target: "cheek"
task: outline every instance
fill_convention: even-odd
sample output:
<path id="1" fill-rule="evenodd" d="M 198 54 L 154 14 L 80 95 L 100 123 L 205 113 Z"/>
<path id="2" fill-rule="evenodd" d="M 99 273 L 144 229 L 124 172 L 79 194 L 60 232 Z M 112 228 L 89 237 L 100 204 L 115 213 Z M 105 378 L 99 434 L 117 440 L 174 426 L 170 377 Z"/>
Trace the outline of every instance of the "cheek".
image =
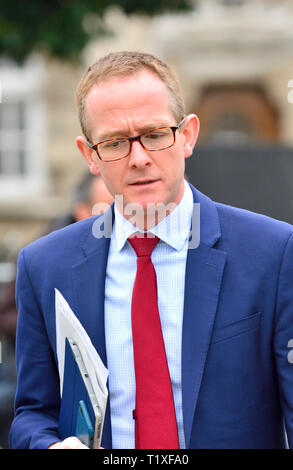
<path id="1" fill-rule="evenodd" d="M 100 169 L 100 172 L 103 180 L 107 189 L 113 197 L 113 178 L 111 178 L 111 173 L 102 169 Z"/>
<path id="2" fill-rule="evenodd" d="M 115 168 L 114 163 L 112 167 L 106 168 L 101 168 L 101 175 L 108 190 L 114 198 L 115 194 L 120 194 L 122 190 L 121 187 L 122 176 L 121 173 L 121 169 L 117 168 Z"/>
<path id="3" fill-rule="evenodd" d="M 168 177 L 169 181 L 174 183 L 175 182 L 179 180 L 181 180 L 184 175 L 185 167 L 185 160 L 183 156 L 184 155 L 179 155 L 175 153 L 175 154 L 171 155 L 171 159 L 168 159 L 168 163 L 165 167 L 165 173 Z"/>

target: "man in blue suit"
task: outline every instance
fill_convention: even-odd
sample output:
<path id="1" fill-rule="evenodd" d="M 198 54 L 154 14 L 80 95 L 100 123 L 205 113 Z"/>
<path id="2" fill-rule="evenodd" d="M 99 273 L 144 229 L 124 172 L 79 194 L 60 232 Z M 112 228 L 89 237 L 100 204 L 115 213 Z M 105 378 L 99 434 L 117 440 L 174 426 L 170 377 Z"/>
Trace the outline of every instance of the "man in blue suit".
<path id="1" fill-rule="evenodd" d="M 184 160 L 191 155 L 198 135 L 199 123 L 195 115 L 185 116 L 184 105 L 176 77 L 167 65 L 148 54 L 121 52 L 105 56 L 87 70 L 76 91 L 83 136 L 77 137 L 77 144 L 92 173 L 101 173 L 109 191 L 115 199 L 115 205 L 100 218 L 94 217 L 49 234 L 26 247 L 19 255 L 17 285 L 18 326 L 17 337 L 18 381 L 15 418 L 9 434 L 12 448 L 79 448 L 83 446 L 74 436 L 61 441 L 58 431 L 60 396 L 57 362 L 54 288 L 58 289 L 66 299 L 86 330 L 109 372 L 109 395 L 102 444 L 106 448 L 134 448 L 135 379 L 130 315 L 132 290 L 136 272 L 136 256 L 127 239 L 136 231 L 149 231 L 161 239 L 151 255 L 157 278 L 158 304 L 174 401 L 180 448 L 285 448 L 287 432 L 289 447 L 293 442 L 293 367 L 290 361 L 288 343 L 293 337 L 293 226 L 267 217 L 213 202 L 184 181 Z M 200 242 L 194 246 L 188 239 L 200 226 Z M 200 219 L 194 216 L 200 206 Z"/>

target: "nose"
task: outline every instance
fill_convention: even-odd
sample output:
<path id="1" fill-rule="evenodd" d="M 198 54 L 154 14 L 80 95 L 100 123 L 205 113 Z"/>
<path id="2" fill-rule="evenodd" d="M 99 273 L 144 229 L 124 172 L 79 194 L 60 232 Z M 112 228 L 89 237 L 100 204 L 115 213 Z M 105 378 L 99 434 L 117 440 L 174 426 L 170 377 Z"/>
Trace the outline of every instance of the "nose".
<path id="1" fill-rule="evenodd" d="M 131 151 L 129 157 L 129 165 L 132 167 L 138 168 L 142 168 L 150 165 L 152 161 L 148 153 L 143 147 L 139 141 L 133 141 Z"/>

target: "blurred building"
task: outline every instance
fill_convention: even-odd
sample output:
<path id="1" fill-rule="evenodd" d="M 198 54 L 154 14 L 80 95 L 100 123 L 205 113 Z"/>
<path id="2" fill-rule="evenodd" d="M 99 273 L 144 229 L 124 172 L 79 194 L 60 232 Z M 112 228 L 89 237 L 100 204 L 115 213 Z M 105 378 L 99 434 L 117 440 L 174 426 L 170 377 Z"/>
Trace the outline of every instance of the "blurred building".
<path id="1" fill-rule="evenodd" d="M 74 91 L 84 67 L 109 51 L 128 49 L 152 52 L 174 66 L 180 78 L 187 104 L 187 111 L 198 114 L 201 121 L 201 132 L 198 150 L 206 153 L 206 161 L 212 163 L 211 151 L 227 148 L 227 154 L 245 149 L 273 148 L 286 149 L 286 159 L 290 159 L 293 142 L 293 90 L 290 98 L 290 89 L 293 85 L 293 2 L 284 0 L 194 0 L 194 10 L 186 13 L 166 14 L 152 18 L 136 15 L 128 17 L 116 8 L 109 9 L 105 21 L 114 34 L 92 41 L 84 51 L 82 68 L 32 54 L 23 67 L 0 59 L 1 98 L 0 111 L 0 261 L 39 235 L 52 219 L 68 209 L 72 187 L 87 168 L 75 145 L 75 136 L 80 133 L 74 97 Z M 189 180 L 201 186 L 198 176 L 202 170 L 190 166 Z M 0 271 L 0 283 L 11 275 L 7 266 Z M 85 26 L 90 28 L 96 19 L 88 17 Z M 239 158 L 252 158 L 253 153 L 243 152 Z M 218 180 L 215 174 L 211 179 L 214 183 Z M 224 168 L 221 162 L 217 170 Z"/>

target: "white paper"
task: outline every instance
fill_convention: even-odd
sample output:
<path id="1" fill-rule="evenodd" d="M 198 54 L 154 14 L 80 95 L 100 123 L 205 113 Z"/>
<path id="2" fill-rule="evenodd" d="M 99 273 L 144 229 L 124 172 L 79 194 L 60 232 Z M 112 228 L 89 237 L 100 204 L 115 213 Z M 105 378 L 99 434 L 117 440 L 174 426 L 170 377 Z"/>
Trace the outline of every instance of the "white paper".
<path id="1" fill-rule="evenodd" d="M 106 383 L 108 378 L 108 371 L 104 365 L 85 330 L 58 289 L 55 288 L 56 331 L 57 354 L 58 362 L 58 366 L 60 381 L 60 393 L 62 394 L 64 371 L 65 349 L 65 341 L 67 337 L 72 338 L 77 344 L 86 367 L 97 399 L 103 413 L 105 412 L 108 394 Z"/>

